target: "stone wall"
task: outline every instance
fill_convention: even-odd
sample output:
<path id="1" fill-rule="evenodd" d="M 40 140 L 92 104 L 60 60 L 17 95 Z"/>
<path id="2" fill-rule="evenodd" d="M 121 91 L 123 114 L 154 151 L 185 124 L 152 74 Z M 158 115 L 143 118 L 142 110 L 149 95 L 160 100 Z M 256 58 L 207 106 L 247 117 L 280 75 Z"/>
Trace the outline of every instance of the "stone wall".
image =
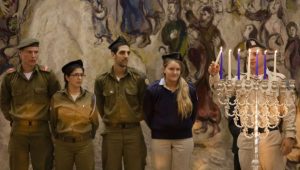
<path id="1" fill-rule="evenodd" d="M 134 42 L 131 46 L 132 50 L 129 65 L 134 67 L 146 73 L 151 81 L 161 77 L 161 61 L 160 56 L 166 51 L 172 51 L 173 46 L 163 42 L 162 31 L 164 24 L 168 22 L 168 1 L 160 0 L 149 1 L 155 3 L 152 7 L 158 11 L 157 15 L 144 14 L 151 29 L 145 32 L 127 33 L 121 29 L 122 16 L 124 11 L 121 5 L 115 1 L 107 0 L 19 0 L 19 8 L 6 15 L 16 16 L 19 24 L 17 31 L 9 35 L 1 33 L 1 49 L 6 57 L 5 61 L 11 65 L 17 64 L 17 58 L 14 48 L 19 39 L 26 37 L 36 37 L 41 41 L 40 48 L 40 63 L 53 69 L 63 84 L 63 78 L 60 67 L 72 59 L 83 59 L 87 75 L 83 86 L 93 92 L 94 78 L 99 74 L 109 69 L 113 63 L 110 52 L 107 48 L 111 39 L 115 39 L 119 35 L 123 35 Z M 217 44 L 211 52 L 205 46 L 206 55 L 200 52 L 199 55 L 209 58 L 216 54 L 222 44 L 226 52 L 230 49 L 234 49 L 243 39 L 243 34 L 247 25 L 251 24 L 258 29 L 257 38 L 269 43 L 269 47 L 280 51 L 282 60 L 279 64 L 280 70 L 289 76 L 288 72 L 283 65 L 285 49 L 288 37 L 285 28 L 288 22 L 293 21 L 298 25 L 300 13 L 298 7 L 299 1 L 281 1 L 284 13 L 282 19 L 274 21 L 275 29 L 280 29 L 276 34 L 275 41 L 279 41 L 278 36 L 282 38 L 282 43 L 271 44 L 272 37 L 265 37 L 261 34 L 265 23 L 269 20 L 268 7 L 270 2 L 266 0 L 254 1 L 247 0 L 243 1 L 201 0 L 181 0 L 180 18 L 186 23 L 186 36 L 187 46 L 177 50 L 187 55 L 188 49 L 194 46 L 193 40 L 197 41 L 199 37 L 206 37 L 201 31 L 194 28 L 205 22 L 205 18 L 201 18 L 201 7 L 210 5 L 214 15 L 212 22 L 206 24 L 214 26 L 220 32 L 214 32 L 208 37 L 211 42 L 207 42 L 201 45 L 212 44 Z M 205 133 L 195 124 L 194 133 L 195 146 L 192 163 L 194 170 L 214 170 L 218 169 L 227 170 L 232 169 L 231 137 L 227 128 L 227 122 L 223 115 L 220 124 L 221 132 L 211 136 L 215 129 L 209 125 Z M 0 119 L 1 132 L 0 137 L 0 165 L 3 170 L 8 169 L 8 159 L 7 148 L 9 136 L 9 126 L 1 114 Z M 200 67 L 187 57 L 187 64 L 189 68 L 189 78 L 195 82 L 203 75 L 206 60 L 201 60 Z M 95 142 L 97 169 L 101 169 L 101 138 L 100 134 L 104 124 L 100 125 Z M 143 122 L 143 128 L 147 145 L 149 146 L 150 138 L 149 130 Z M 5 15 L 4 8 L 1 8 L 1 25 L 8 19 Z M 101 6 L 107 9 L 107 14 L 103 18 L 101 11 Z M 187 11 L 190 11 L 194 18 L 190 17 L 190 21 L 186 16 Z M 147 158 L 147 169 L 151 169 L 149 156 Z M 272 65 L 272 54 L 271 52 L 269 65 Z M 265 30 L 273 29 L 266 26 Z M 10 0 L 1 0 L 2 3 Z M 235 59 L 232 65 L 236 65 Z M 232 70 L 235 74 L 235 66 Z M 149 147 L 147 151 L 151 152 Z M 227 61 L 225 58 L 225 66 Z"/>

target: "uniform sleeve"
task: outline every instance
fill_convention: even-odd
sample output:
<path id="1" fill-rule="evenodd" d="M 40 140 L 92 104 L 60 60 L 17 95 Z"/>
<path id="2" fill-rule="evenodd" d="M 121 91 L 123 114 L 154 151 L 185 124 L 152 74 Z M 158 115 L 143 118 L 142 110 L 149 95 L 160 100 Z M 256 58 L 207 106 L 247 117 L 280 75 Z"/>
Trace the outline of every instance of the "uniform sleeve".
<path id="1" fill-rule="evenodd" d="M 138 100 L 139 98 L 141 109 L 143 106 L 144 97 L 147 87 L 146 81 L 147 82 L 148 82 L 148 78 L 147 80 L 146 76 L 144 76 L 139 79 L 138 90 Z"/>
<path id="2" fill-rule="evenodd" d="M 7 119 L 8 121 L 12 121 L 12 119 L 10 115 L 11 103 L 12 98 L 11 93 L 11 88 L 9 84 L 9 78 L 6 74 L 2 81 L 1 86 L 0 98 L 1 104 L 1 110 L 6 120 Z"/>
<path id="3" fill-rule="evenodd" d="M 145 121 L 149 128 L 150 127 L 151 129 L 151 123 L 154 111 L 155 100 L 151 93 L 152 92 L 148 89 L 146 89 L 143 101 L 143 109 L 144 113 Z"/>
<path id="4" fill-rule="evenodd" d="M 103 118 L 104 114 L 104 101 L 103 90 L 103 86 L 100 80 L 98 79 L 96 79 L 94 86 L 94 93 L 96 97 L 96 105 L 99 113 L 102 118 Z"/>
<path id="5" fill-rule="evenodd" d="M 92 108 L 92 112 L 91 113 L 90 118 L 92 125 L 92 137 L 94 138 L 96 134 L 96 132 L 99 126 L 99 119 L 98 114 L 99 114 L 98 110 L 96 106 L 96 102 L 97 100 L 95 95 L 93 95 L 91 104 Z"/>
<path id="6" fill-rule="evenodd" d="M 51 98 L 50 107 L 50 121 L 51 131 L 54 137 L 57 137 L 57 132 L 56 128 L 57 126 L 57 111 L 54 106 L 54 102 L 55 102 L 53 97 Z"/>
<path id="7" fill-rule="evenodd" d="M 56 92 L 61 89 L 60 83 L 59 82 L 57 78 L 53 72 L 50 72 L 49 83 L 49 89 L 48 87 L 49 91 L 48 92 L 50 97 Z"/>

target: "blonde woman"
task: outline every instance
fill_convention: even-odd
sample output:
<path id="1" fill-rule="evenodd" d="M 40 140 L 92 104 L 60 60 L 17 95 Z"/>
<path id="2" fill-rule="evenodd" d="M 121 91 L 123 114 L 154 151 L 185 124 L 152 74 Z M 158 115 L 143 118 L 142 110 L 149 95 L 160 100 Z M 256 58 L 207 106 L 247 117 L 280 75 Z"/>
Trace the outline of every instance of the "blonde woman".
<path id="1" fill-rule="evenodd" d="M 152 139 L 151 144 L 151 156 L 152 168 L 155 170 L 186 170 L 191 169 L 190 164 L 190 160 L 194 145 L 192 137 L 192 127 L 195 120 L 197 98 L 195 88 L 184 80 L 181 75 L 184 71 L 184 67 L 180 53 L 173 53 L 162 56 L 163 60 L 163 71 L 164 77 L 161 79 L 155 82 L 147 88 L 144 99 L 144 110 L 146 123 L 150 127 Z"/>

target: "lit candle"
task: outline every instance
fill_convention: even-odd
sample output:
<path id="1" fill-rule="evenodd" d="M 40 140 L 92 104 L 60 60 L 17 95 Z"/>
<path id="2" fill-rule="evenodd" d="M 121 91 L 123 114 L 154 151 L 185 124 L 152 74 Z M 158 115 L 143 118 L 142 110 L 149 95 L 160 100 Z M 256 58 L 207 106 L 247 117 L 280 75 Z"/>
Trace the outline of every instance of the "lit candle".
<path id="1" fill-rule="evenodd" d="M 221 50 L 220 59 L 220 69 L 219 73 L 220 75 L 220 79 L 223 79 L 223 57 L 222 52 Z"/>
<path id="2" fill-rule="evenodd" d="M 259 50 L 257 48 L 256 53 L 256 76 L 258 76 L 258 52 Z"/>
<path id="3" fill-rule="evenodd" d="M 230 49 L 229 48 L 228 57 L 228 80 L 231 80 L 231 54 L 232 50 Z"/>
<path id="4" fill-rule="evenodd" d="M 267 78 L 266 69 L 267 69 L 266 62 L 266 56 L 267 50 L 265 50 L 264 53 L 264 77 L 262 78 L 266 79 Z"/>
<path id="5" fill-rule="evenodd" d="M 247 72 L 247 80 L 250 80 L 250 63 L 251 65 L 250 61 L 251 53 L 251 49 L 249 49 L 248 52 L 248 59 Z"/>
<path id="6" fill-rule="evenodd" d="M 274 57 L 274 77 L 276 80 L 276 75 L 277 74 L 276 71 L 277 73 L 276 69 L 277 71 L 276 65 L 277 59 L 276 54 L 277 56 L 277 50 L 275 50 Z"/>
<path id="7" fill-rule="evenodd" d="M 221 45 L 220 50 L 217 56 L 215 63 L 217 64 L 219 61 L 222 51 L 222 47 Z"/>
<path id="8" fill-rule="evenodd" d="M 238 80 L 240 80 L 240 49 L 238 49 L 238 55 L 237 68 L 237 72 Z"/>

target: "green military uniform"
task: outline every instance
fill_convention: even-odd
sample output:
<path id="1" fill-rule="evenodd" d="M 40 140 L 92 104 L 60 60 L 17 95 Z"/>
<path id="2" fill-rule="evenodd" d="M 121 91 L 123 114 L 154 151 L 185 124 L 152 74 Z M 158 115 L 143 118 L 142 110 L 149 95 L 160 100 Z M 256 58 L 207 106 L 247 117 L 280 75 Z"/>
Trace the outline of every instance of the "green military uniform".
<path id="1" fill-rule="evenodd" d="M 101 116 L 105 124 L 105 129 L 102 135 L 103 137 L 102 150 L 103 170 L 119 170 L 122 166 L 122 156 L 124 161 L 125 170 L 140 170 L 144 169 L 146 161 L 145 162 L 146 154 L 146 148 L 141 128 L 139 123 L 143 118 L 142 106 L 143 96 L 146 89 L 146 82 L 147 80 L 144 75 L 132 68 L 127 68 L 127 70 L 124 77 L 117 79 L 112 70 L 97 77 L 95 84 L 95 94 L 97 98 L 97 106 Z"/>
<path id="2" fill-rule="evenodd" d="M 15 170 L 28 169 L 29 163 L 29 154 L 32 161 L 32 165 L 34 169 L 39 169 L 43 170 L 52 168 L 53 152 L 53 147 L 48 123 L 49 117 L 49 112 L 50 98 L 60 87 L 59 83 L 55 75 L 44 67 L 36 65 L 29 80 L 27 79 L 23 73 L 21 65 L 20 65 L 15 69 L 9 69 L 3 79 L 1 86 L 1 109 L 6 119 L 11 122 L 12 129 L 11 130 L 11 135 L 9 143 L 10 163 L 10 169 Z"/>
<path id="3" fill-rule="evenodd" d="M 96 99 L 94 95 L 86 90 L 81 89 L 81 94 L 74 101 L 70 94 L 65 89 L 54 94 L 51 104 L 51 125 L 53 133 L 56 139 L 55 144 L 55 154 L 56 170 L 73 170 L 73 164 L 75 163 L 77 170 L 93 170 L 95 166 L 94 159 L 94 151 L 93 147 L 92 138 L 94 138 L 96 131 L 99 125 L 98 118 L 98 114 L 95 103 Z"/>

